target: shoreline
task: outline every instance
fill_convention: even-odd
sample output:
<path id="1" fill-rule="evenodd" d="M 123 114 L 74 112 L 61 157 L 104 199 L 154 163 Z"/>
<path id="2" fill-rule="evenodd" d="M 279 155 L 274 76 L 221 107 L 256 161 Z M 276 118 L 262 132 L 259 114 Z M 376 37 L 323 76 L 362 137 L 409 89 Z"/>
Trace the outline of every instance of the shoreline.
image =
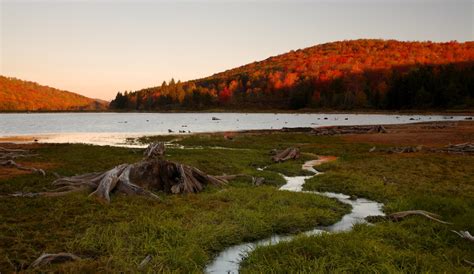
<path id="1" fill-rule="evenodd" d="M 336 127 L 338 126 L 321 126 L 319 127 L 285 127 L 278 129 L 253 129 L 241 130 L 180 133 L 176 132 L 170 133 L 130 133 L 108 132 L 96 133 L 98 132 L 52 133 L 32 134 L 5 136 L 0 136 L 0 143 L 23 144 L 85 144 L 101 146 L 126 147 L 135 148 L 145 146 L 145 142 L 139 140 L 146 139 L 173 137 L 186 137 L 204 135 L 222 135 L 256 134 L 295 133 L 310 133 L 314 128 Z M 473 120 L 463 120 L 457 121 L 447 120 L 445 121 L 414 121 L 410 123 L 388 124 L 378 124 L 388 129 L 413 128 L 418 126 L 423 127 L 435 126 L 448 127 L 454 123 L 468 124 L 474 122 Z M 364 124 L 352 125 L 353 126 L 371 126 Z M 359 135 L 357 134 L 345 134 L 341 136 Z M 76 140 L 82 140 L 85 142 L 80 142 Z M 89 139 L 84 138 L 89 135 Z"/>
<path id="2" fill-rule="evenodd" d="M 139 111 L 135 110 L 127 111 L 110 110 L 100 111 L 95 110 L 87 111 L 64 111 L 60 110 L 56 111 L 52 110 L 48 111 L 0 111 L 0 115 L 3 114 L 47 114 L 72 113 L 76 114 L 85 113 L 130 113 L 163 114 L 169 113 L 173 114 L 184 113 L 235 113 L 262 114 L 266 113 L 273 114 L 354 114 L 352 115 L 361 114 L 374 114 L 397 115 L 448 115 L 459 116 L 474 115 L 474 109 L 452 110 L 393 110 L 395 111 L 387 110 L 375 110 L 371 109 L 363 110 L 365 109 L 350 110 L 312 109 L 291 110 L 277 109 L 261 110 L 255 109 L 246 109 L 242 110 L 234 109 L 210 109 L 206 110 L 173 110 Z"/>

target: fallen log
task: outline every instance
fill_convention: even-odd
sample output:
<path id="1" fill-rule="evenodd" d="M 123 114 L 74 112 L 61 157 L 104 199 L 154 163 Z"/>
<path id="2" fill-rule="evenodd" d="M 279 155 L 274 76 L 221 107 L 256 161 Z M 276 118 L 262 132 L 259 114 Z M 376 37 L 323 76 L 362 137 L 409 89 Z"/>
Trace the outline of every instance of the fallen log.
<path id="1" fill-rule="evenodd" d="M 370 152 L 374 152 L 376 151 L 388 153 L 399 153 L 397 154 L 404 153 L 412 153 L 419 152 L 423 150 L 423 146 L 419 145 L 420 146 L 410 146 L 400 147 L 382 148 L 377 150 L 377 148 L 376 147 L 372 147 L 369 151 Z"/>
<path id="2" fill-rule="evenodd" d="M 325 127 L 313 128 L 311 133 L 320 136 L 325 136 L 349 134 L 357 134 L 380 133 L 387 133 L 387 130 L 381 125 L 370 125 L 368 126 L 362 125 L 360 126 L 331 126 Z"/>
<path id="3" fill-rule="evenodd" d="M 146 196 L 155 199 L 159 199 L 159 197 L 151 191 L 157 191 L 174 194 L 183 193 L 194 193 L 202 191 L 206 185 L 212 185 L 221 186 L 227 181 L 215 176 L 208 175 L 194 167 L 162 159 L 165 151 L 163 143 L 152 143 L 144 152 L 144 159 L 134 164 L 122 164 L 104 172 L 97 172 L 69 177 L 64 177 L 56 179 L 52 184 L 56 189 L 47 192 L 31 193 L 15 193 L 9 195 L 16 197 L 27 197 L 44 196 L 48 197 L 61 196 L 76 192 L 86 191 L 90 192 L 89 196 L 94 197 L 100 201 L 108 203 L 110 200 L 110 194 L 114 192 L 122 193 L 128 195 L 137 195 Z"/>
<path id="4" fill-rule="evenodd" d="M 439 152 L 457 154 L 463 154 L 474 155 L 474 143 L 473 143 L 467 142 L 469 143 L 453 144 L 440 148 L 436 148 L 430 150 L 433 152 Z"/>
<path id="5" fill-rule="evenodd" d="M 76 261 L 81 259 L 81 258 L 71 253 L 62 253 L 52 254 L 44 253 L 34 261 L 29 267 L 30 268 L 34 268 L 53 263 L 59 263 L 69 261 Z"/>
<path id="6" fill-rule="evenodd" d="M 297 148 L 290 147 L 278 152 L 272 150 L 271 153 L 275 152 L 275 155 L 271 157 L 274 162 L 283 162 L 292 159 L 298 159 L 300 156 L 300 150 Z"/>

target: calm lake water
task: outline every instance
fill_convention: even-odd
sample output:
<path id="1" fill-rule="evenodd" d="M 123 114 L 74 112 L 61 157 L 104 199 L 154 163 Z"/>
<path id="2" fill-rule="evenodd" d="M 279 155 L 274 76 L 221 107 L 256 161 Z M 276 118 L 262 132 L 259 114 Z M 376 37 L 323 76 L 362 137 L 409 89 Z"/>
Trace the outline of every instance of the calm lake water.
<path id="1" fill-rule="evenodd" d="M 161 135 L 170 134 L 169 129 L 175 134 L 181 130 L 187 133 L 248 130 L 255 129 L 280 129 L 284 127 L 314 127 L 335 125 L 382 124 L 392 124 L 429 121 L 464 120 L 467 116 L 416 115 L 351 114 L 308 114 L 236 113 L 51 113 L 31 114 L 23 113 L 21 114 L 0 114 L 0 138 L 19 136 L 24 138 L 19 140 L 28 140 L 28 136 L 41 142 L 76 143 L 86 143 L 102 145 L 113 145 L 122 144 L 125 138 L 147 135 Z"/>

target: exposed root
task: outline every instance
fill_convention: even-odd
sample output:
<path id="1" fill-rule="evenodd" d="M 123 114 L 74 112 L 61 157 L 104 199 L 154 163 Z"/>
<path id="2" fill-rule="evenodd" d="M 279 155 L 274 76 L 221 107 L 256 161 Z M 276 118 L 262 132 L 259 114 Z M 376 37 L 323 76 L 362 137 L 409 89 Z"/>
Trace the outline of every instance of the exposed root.
<path id="1" fill-rule="evenodd" d="M 464 262 L 472 267 L 474 267 L 474 262 L 472 262 L 466 259 L 463 259 L 463 263 Z"/>
<path id="2" fill-rule="evenodd" d="M 298 159 L 300 156 L 300 150 L 297 148 L 289 147 L 291 148 L 286 148 L 285 150 L 278 152 L 272 157 L 272 160 L 275 162 L 283 162 L 292 159 Z"/>
<path id="3" fill-rule="evenodd" d="M 468 232 L 470 231 L 459 231 L 451 230 L 452 232 L 456 234 L 462 238 L 467 240 L 473 243 L 474 243 L 474 236 L 473 236 Z"/>
<path id="4" fill-rule="evenodd" d="M 53 254 L 43 253 L 40 257 L 35 260 L 30 266 L 30 268 L 33 268 L 42 266 L 48 264 L 55 263 L 59 263 L 69 261 L 73 261 L 80 260 L 81 258 L 71 253 L 61 253 Z"/>
<path id="5" fill-rule="evenodd" d="M 44 176 L 46 175 L 45 171 L 43 169 L 39 169 L 31 167 L 27 167 L 19 164 L 12 160 L 5 160 L 7 161 L 2 161 L 0 162 L 0 166 L 8 167 L 13 168 L 17 168 L 15 169 L 30 171 L 34 172 L 39 173 Z"/>
<path id="6" fill-rule="evenodd" d="M 407 210 L 409 211 L 404 211 L 393 213 L 387 216 L 388 219 L 392 221 L 399 221 L 403 219 L 408 216 L 417 215 L 422 216 L 434 221 L 444 224 L 451 224 L 453 223 L 446 222 L 439 219 L 440 217 L 439 215 L 429 212 L 422 210 Z"/>
<path id="7" fill-rule="evenodd" d="M 22 165 L 15 162 L 14 160 L 20 158 L 26 158 L 30 157 L 37 156 L 36 154 L 30 154 L 29 150 L 17 149 L 12 149 L 1 147 L 0 148 L 0 166 L 19 169 L 20 170 L 31 171 L 42 174 L 44 176 L 46 175 L 45 174 L 44 170 L 31 167 L 26 167 Z"/>

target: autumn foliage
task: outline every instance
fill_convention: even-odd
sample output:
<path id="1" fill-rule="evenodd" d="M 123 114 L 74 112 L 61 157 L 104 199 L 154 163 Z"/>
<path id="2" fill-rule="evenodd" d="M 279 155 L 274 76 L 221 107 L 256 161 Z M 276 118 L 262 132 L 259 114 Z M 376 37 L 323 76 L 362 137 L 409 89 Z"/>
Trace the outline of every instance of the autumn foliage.
<path id="1" fill-rule="evenodd" d="M 114 108 L 149 110 L 174 109 L 202 109 L 215 107 L 234 108 L 275 108 L 284 109 L 313 108 L 340 108 L 344 109 L 359 108 L 471 108 L 474 104 L 473 64 L 474 60 L 474 42 L 459 43 L 455 42 L 440 43 L 426 42 L 403 42 L 391 40 L 355 40 L 329 43 L 291 52 L 233 69 L 205 78 L 182 83 L 173 81 L 167 84 L 134 92 L 120 93 L 110 106 Z"/>
<path id="2" fill-rule="evenodd" d="M 33 82 L 24 81 L 8 77 L 0 76 L 0 111 L 53 111 L 76 110 L 99 110 L 107 108 L 107 103 L 103 101 L 94 100 L 78 94 L 49 87 L 40 85 Z"/>

